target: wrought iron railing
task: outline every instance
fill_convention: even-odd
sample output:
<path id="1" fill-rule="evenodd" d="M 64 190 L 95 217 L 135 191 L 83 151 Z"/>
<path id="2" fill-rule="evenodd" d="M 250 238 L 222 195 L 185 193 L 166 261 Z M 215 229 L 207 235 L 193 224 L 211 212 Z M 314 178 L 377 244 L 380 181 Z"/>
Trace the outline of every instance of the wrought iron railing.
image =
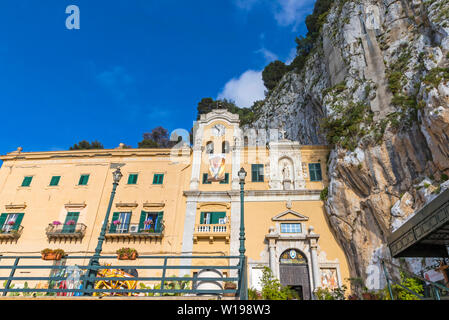
<path id="1" fill-rule="evenodd" d="M 0 229 L 0 239 L 18 239 L 21 235 L 23 230 L 23 226 L 19 225 L 21 226 L 13 226 L 15 227 L 9 226 L 5 226 Z"/>
<path id="2" fill-rule="evenodd" d="M 59 225 L 49 224 L 47 228 L 46 229 L 46 234 L 49 239 L 54 238 L 75 237 L 79 238 L 83 238 L 85 234 L 86 228 L 87 228 L 85 224 L 81 223 L 76 223 L 78 224 L 70 225 Z"/>
<path id="3" fill-rule="evenodd" d="M 103 265 L 97 266 L 90 266 L 88 262 L 93 256 L 67 256 L 57 264 L 50 265 L 39 256 L 2 256 L 0 266 L 0 285 L 3 281 L 3 286 L 0 290 L 4 297 L 17 295 L 32 296 L 49 295 L 70 296 L 110 295 L 145 296 L 159 295 L 163 296 L 178 295 L 217 295 L 232 294 L 238 297 L 244 297 L 242 289 L 246 291 L 246 285 L 242 276 L 246 263 L 245 257 L 235 256 L 159 256 L 143 255 L 138 257 L 139 265 L 133 265 L 129 263 L 125 265 L 105 265 L 112 260 L 117 261 L 117 256 L 100 256 L 100 262 L 104 261 Z M 230 273 L 225 277 L 200 277 L 201 270 L 216 270 Z M 204 264 L 204 260 L 217 261 L 216 259 L 223 260 L 223 265 L 196 265 L 193 261 L 201 260 L 200 264 Z M 162 276 L 139 276 L 137 270 L 150 271 L 162 272 Z M 224 282 L 232 282 L 237 283 L 237 289 L 223 289 Z M 116 276 L 106 276 L 101 270 L 115 270 Z M 201 284 L 215 282 L 215 288 L 204 288 Z M 16 276 L 16 271 L 22 272 L 25 270 L 29 273 L 25 276 Z M 89 275 L 89 270 L 94 270 L 98 273 L 96 277 Z M 185 271 L 186 276 L 175 275 L 181 270 Z M 135 287 L 126 286 L 126 281 L 134 283 Z M 123 278 L 123 272 L 117 270 L 123 270 L 129 277 Z M 88 283 L 94 283 L 93 288 L 89 288 Z M 185 286 L 176 286 L 182 282 Z M 152 263 L 159 260 L 159 264 Z M 235 276 L 228 275 L 235 272 Z M 193 271 L 198 271 L 194 276 Z M 49 275 L 43 275 L 48 271 Z"/>
<path id="4" fill-rule="evenodd" d="M 389 292 L 389 296 L 392 301 L 396 299 L 393 292 L 392 284 L 399 287 L 421 300 L 428 299 L 441 300 L 442 295 L 449 296 L 449 288 L 445 286 L 435 282 L 431 281 L 413 273 L 401 267 L 386 260 L 382 260 L 381 262 L 383 269 L 384 275 L 386 279 L 387 283 L 387 287 Z M 429 291 L 424 291 L 424 293 L 420 293 L 416 292 L 405 286 L 391 274 L 388 271 L 387 264 L 391 269 L 402 272 L 408 276 L 412 278 L 418 279 L 427 285 L 430 289 Z"/>

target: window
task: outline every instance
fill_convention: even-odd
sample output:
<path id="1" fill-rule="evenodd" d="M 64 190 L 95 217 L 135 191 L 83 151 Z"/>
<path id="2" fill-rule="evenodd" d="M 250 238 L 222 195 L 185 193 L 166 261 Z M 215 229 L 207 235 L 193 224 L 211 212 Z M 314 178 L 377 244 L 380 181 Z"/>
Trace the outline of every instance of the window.
<path id="1" fill-rule="evenodd" d="M 89 174 L 83 174 L 82 176 L 81 174 L 78 185 L 87 185 L 89 178 Z"/>
<path id="2" fill-rule="evenodd" d="M 223 141 L 222 144 L 222 153 L 229 153 L 230 150 L 229 143 L 228 141 Z"/>
<path id="3" fill-rule="evenodd" d="M 225 224 L 226 222 L 226 212 L 201 212 L 200 219 L 200 224 Z"/>
<path id="4" fill-rule="evenodd" d="M 7 233 L 13 230 L 18 230 L 21 224 L 23 217 L 24 213 L 14 213 L 10 214 L 6 213 L 4 213 L 0 215 L 0 227 L 2 231 L 3 232 Z"/>
<path id="5" fill-rule="evenodd" d="M 58 176 L 54 176 L 51 178 L 50 185 L 51 186 L 58 186 L 59 184 L 60 178 L 62 177 Z"/>
<path id="6" fill-rule="evenodd" d="M 130 221 L 131 219 L 131 212 L 114 212 L 113 214 L 109 232 L 112 233 L 128 233 Z M 118 221 L 118 224 L 113 222 Z"/>
<path id="7" fill-rule="evenodd" d="M 281 233 L 301 233 L 302 231 L 301 224 L 299 223 L 281 223 Z"/>
<path id="8" fill-rule="evenodd" d="M 310 181 L 322 181 L 322 178 L 321 167 L 320 163 L 309 163 L 309 171 Z"/>
<path id="9" fill-rule="evenodd" d="M 28 176 L 24 177 L 24 178 L 21 186 L 24 187 L 29 187 L 31 183 L 33 177 L 31 176 Z"/>
<path id="10" fill-rule="evenodd" d="M 252 164 L 252 182 L 264 182 L 264 165 L 262 164 Z"/>
<path id="11" fill-rule="evenodd" d="M 138 174 L 129 174 L 128 180 L 128 184 L 137 184 L 137 182 Z"/>
<path id="12" fill-rule="evenodd" d="M 225 173 L 225 177 L 224 180 L 220 181 L 220 184 L 228 184 L 229 182 L 229 173 Z"/>
<path id="13" fill-rule="evenodd" d="M 142 211 L 141 214 L 139 225 L 139 233 L 143 230 L 147 230 L 150 232 L 154 232 L 158 233 L 162 232 L 162 230 L 163 212 L 150 212 Z"/>
<path id="14" fill-rule="evenodd" d="M 153 184 L 157 184 L 159 185 L 163 184 L 164 174 L 155 174 L 154 173 Z"/>
<path id="15" fill-rule="evenodd" d="M 66 216 L 66 217 L 62 230 L 63 233 L 71 233 L 75 232 L 76 228 L 76 224 L 77 224 L 79 216 L 79 212 L 68 212 Z"/>
<path id="16" fill-rule="evenodd" d="M 208 141 L 210 142 L 207 142 L 206 147 L 206 153 L 211 154 L 215 153 L 214 152 L 214 143 L 212 141 Z"/>
<path id="17" fill-rule="evenodd" d="M 204 184 L 211 184 L 211 181 L 208 181 L 208 175 L 207 173 L 203 173 L 203 177 L 202 182 Z"/>

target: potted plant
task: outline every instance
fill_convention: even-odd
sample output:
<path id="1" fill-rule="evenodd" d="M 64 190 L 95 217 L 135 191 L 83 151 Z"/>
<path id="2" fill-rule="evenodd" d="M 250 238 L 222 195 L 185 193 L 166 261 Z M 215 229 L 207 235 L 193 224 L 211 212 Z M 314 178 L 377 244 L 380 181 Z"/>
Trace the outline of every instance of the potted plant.
<path id="1" fill-rule="evenodd" d="M 132 248 L 122 248 L 116 251 L 117 256 L 118 254 L 118 259 L 121 260 L 135 260 L 138 256 L 137 250 Z"/>
<path id="2" fill-rule="evenodd" d="M 118 220 L 114 220 L 113 222 L 114 226 L 117 226 L 121 224 L 122 223 Z"/>
<path id="3" fill-rule="evenodd" d="M 237 288 L 237 284 L 235 282 L 227 281 L 224 284 L 224 290 L 236 290 Z M 235 295 L 235 293 L 224 293 L 224 296 L 229 297 L 234 297 Z"/>
<path id="4" fill-rule="evenodd" d="M 74 225 L 77 223 L 73 220 L 69 220 L 66 224 L 67 225 Z"/>
<path id="5" fill-rule="evenodd" d="M 45 260 L 60 260 L 65 254 L 64 250 L 60 249 L 57 249 L 53 250 L 48 248 L 41 250 L 42 259 Z"/>
<path id="6" fill-rule="evenodd" d="M 61 225 L 61 222 L 59 221 L 54 221 L 53 220 L 52 225 L 56 226 Z"/>

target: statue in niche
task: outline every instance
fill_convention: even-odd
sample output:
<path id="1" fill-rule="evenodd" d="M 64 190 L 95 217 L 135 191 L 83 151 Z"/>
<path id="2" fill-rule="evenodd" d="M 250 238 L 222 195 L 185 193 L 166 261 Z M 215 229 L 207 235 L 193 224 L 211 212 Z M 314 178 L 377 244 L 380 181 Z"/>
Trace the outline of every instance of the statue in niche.
<path id="1" fill-rule="evenodd" d="M 283 175 L 283 180 L 286 181 L 286 180 L 290 180 L 290 172 L 288 164 L 285 162 L 284 161 L 284 166 L 282 171 Z"/>

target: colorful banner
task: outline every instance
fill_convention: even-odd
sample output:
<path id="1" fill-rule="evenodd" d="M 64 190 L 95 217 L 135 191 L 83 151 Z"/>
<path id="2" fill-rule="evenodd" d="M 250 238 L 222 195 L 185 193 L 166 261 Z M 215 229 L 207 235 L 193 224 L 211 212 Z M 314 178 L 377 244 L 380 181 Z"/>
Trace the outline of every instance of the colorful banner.
<path id="1" fill-rule="evenodd" d="M 210 154 L 209 157 L 210 166 L 209 168 L 208 181 L 221 181 L 225 179 L 225 155 L 223 154 Z"/>

